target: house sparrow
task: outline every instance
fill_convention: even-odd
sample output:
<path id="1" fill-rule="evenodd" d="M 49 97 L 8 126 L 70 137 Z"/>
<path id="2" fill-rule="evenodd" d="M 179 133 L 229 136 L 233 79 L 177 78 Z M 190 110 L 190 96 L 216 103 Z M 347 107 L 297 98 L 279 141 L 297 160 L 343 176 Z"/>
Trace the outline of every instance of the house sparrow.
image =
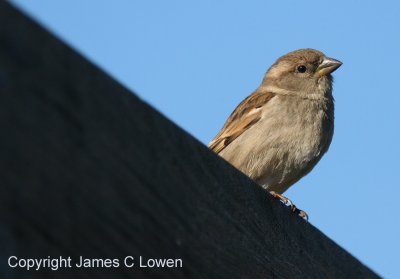
<path id="1" fill-rule="evenodd" d="M 328 149 L 332 139 L 334 127 L 334 100 L 332 94 L 332 78 L 331 73 L 343 64 L 339 61 L 325 56 L 322 52 L 312 49 L 301 49 L 289 53 L 278 59 L 266 73 L 261 85 L 249 96 L 239 104 L 230 116 L 221 130 L 209 144 L 209 148 L 218 154 L 275 196 L 279 197 L 285 202 L 290 201 L 281 195 L 293 184 L 310 172 Z"/>

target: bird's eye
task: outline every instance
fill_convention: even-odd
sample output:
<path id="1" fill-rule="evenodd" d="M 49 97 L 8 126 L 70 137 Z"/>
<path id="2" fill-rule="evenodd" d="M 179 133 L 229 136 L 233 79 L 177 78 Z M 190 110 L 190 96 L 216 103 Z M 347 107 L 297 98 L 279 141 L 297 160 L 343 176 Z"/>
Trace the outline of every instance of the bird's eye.
<path id="1" fill-rule="evenodd" d="M 307 66 L 301 65 L 297 67 L 297 71 L 301 73 L 302 73 L 306 72 L 307 68 L 305 67 Z"/>

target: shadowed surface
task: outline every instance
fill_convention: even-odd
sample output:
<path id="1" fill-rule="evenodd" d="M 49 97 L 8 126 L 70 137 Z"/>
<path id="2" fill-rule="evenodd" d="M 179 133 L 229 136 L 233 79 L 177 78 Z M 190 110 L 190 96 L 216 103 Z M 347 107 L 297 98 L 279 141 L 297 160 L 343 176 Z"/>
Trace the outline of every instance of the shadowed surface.
<path id="1" fill-rule="evenodd" d="M 159 114 L 105 74 L 34 23 L 9 6 L 6 2 L 0 2 L 0 126 L 3 132 L 0 141 L 0 261 L 0 278 L 108 278 L 167 278 L 345 278 L 376 278 L 375 274 L 313 227 L 294 215 L 277 201 L 272 200 L 263 190 L 214 154 L 196 140 Z M 28 271 L 8 267 L 7 260 L 12 255 L 22 258 L 70 257 L 74 260 L 81 256 L 92 258 L 119 258 L 121 264 L 125 256 L 153 258 L 182 258 L 184 268 L 105 268 L 71 269 Z"/>

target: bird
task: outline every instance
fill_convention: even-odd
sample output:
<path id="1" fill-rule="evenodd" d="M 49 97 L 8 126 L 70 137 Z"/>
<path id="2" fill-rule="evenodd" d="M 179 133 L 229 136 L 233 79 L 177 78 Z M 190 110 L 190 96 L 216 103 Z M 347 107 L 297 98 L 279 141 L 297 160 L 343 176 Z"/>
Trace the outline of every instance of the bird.
<path id="1" fill-rule="evenodd" d="M 297 209 L 291 201 L 282 195 L 286 190 L 310 172 L 328 150 L 332 140 L 334 129 L 334 99 L 332 93 L 333 78 L 331 74 L 342 65 L 341 61 L 326 56 L 322 51 L 306 48 L 290 52 L 277 59 L 275 63 L 268 69 L 259 87 L 239 104 L 230 115 L 220 131 L 209 144 L 208 147 L 273 195 L 292 207 L 293 211 L 298 211 L 299 215 L 308 220 L 308 216 L 304 211 Z"/>

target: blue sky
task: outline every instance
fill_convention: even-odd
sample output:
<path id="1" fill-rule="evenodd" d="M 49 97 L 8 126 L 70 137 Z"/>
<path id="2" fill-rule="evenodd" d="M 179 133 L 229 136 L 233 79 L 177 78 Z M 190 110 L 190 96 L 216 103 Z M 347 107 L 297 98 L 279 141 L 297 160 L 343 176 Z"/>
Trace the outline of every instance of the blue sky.
<path id="1" fill-rule="evenodd" d="M 127 87 L 205 144 L 209 142 L 238 103 L 258 86 L 266 70 L 280 56 L 295 49 L 308 47 L 318 49 L 344 63 L 335 73 L 334 95 L 336 100 L 335 135 L 329 151 L 313 171 L 290 189 L 285 194 L 309 214 L 311 223 L 371 268 L 386 278 L 400 278 L 400 224 L 398 198 L 400 194 L 399 180 L 400 90 L 396 84 L 399 79 L 400 55 L 400 4 L 395 1 L 266 1 L 193 1 L 65 0 L 13 0 L 17 4 L 59 36 Z"/>

